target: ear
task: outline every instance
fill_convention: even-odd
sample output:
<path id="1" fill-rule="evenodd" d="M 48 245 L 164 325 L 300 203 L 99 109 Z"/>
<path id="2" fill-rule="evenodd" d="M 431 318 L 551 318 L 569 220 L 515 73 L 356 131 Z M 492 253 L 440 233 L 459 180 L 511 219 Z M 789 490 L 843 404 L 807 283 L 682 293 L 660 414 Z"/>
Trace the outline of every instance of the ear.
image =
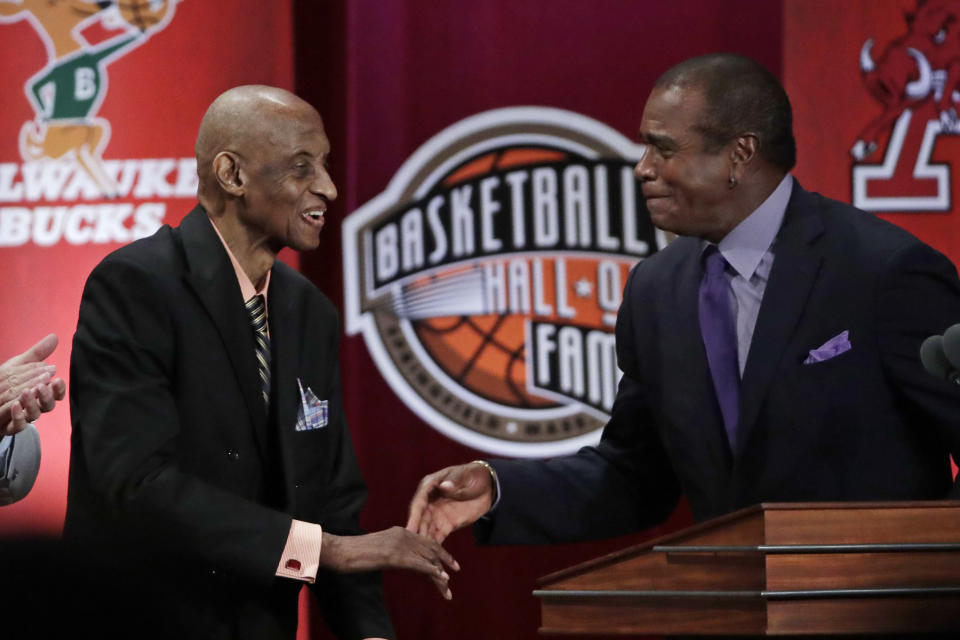
<path id="1" fill-rule="evenodd" d="M 758 155 L 760 143 L 758 136 L 750 132 L 741 134 L 735 138 L 729 151 L 730 167 L 730 172 L 729 183 L 732 188 L 743 179 L 745 170 L 754 160 Z"/>
<path id="2" fill-rule="evenodd" d="M 231 195 L 238 197 L 243 195 L 244 191 L 244 181 L 241 172 L 239 159 L 234 153 L 227 151 L 222 151 L 215 156 L 212 163 L 213 173 L 221 189 Z"/>
<path id="3" fill-rule="evenodd" d="M 735 164 L 746 165 L 753 161 L 758 154 L 760 145 L 759 137 L 756 134 L 748 132 L 740 135 L 734 140 L 733 146 L 730 152 L 731 161 Z"/>

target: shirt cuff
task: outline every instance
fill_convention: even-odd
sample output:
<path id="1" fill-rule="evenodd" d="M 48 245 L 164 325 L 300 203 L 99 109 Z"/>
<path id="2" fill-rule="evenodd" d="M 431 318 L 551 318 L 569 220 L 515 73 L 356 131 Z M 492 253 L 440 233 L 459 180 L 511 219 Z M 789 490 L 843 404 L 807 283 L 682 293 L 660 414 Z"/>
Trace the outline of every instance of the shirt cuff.
<path id="1" fill-rule="evenodd" d="M 276 573 L 278 577 L 291 578 L 313 584 L 317 576 L 322 539 L 322 527 L 317 524 L 305 522 L 294 519 L 291 524 L 290 531 Z"/>

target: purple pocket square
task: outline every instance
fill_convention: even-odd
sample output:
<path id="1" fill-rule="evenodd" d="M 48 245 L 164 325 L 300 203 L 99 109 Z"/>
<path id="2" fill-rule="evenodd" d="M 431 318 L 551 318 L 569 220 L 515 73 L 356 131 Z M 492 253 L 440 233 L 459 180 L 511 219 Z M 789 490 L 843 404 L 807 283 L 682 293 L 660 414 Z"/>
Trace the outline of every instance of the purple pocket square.
<path id="1" fill-rule="evenodd" d="M 846 330 L 835 336 L 819 347 L 810 351 L 803 364 L 811 364 L 828 360 L 837 356 L 851 349 L 852 346 L 849 339 L 849 330 Z"/>

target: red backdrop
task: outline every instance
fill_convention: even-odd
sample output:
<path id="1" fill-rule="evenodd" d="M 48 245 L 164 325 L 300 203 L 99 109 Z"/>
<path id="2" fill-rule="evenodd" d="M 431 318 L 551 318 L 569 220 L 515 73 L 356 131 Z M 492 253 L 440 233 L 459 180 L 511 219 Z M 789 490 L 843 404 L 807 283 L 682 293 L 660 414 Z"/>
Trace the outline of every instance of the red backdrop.
<path id="1" fill-rule="evenodd" d="M 475 113 L 501 107 L 530 104 L 557 107 L 588 115 L 635 139 L 644 101 L 654 80 L 671 65 L 690 56 L 715 51 L 736 51 L 757 59 L 779 75 L 781 68 L 781 3 L 762 0 L 731 3 L 684 0 L 669 2 L 544 0 L 519 2 L 500 0 L 469 4 L 448 0 L 333 0 L 320 8 L 300 6 L 296 10 L 297 89 L 323 112 L 333 147 L 331 166 L 342 195 L 329 214 L 320 251 L 302 256 L 302 269 L 336 302 L 342 302 L 341 218 L 381 192 L 399 167 L 419 146 L 442 129 Z M 455 533 L 446 544 L 464 568 L 453 581 L 454 601 L 444 603 L 430 583 L 415 576 L 391 573 L 384 578 L 387 602 L 400 638 L 534 638 L 539 621 L 538 603 L 530 594 L 539 576 L 658 533 L 652 530 L 628 539 L 558 547 L 476 548 L 469 532 Z M 444 466 L 481 457 L 481 453 L 459 445 L 423 423 L 396 398 L 373 363 L 360 336 L 345 339 L 341 352 L 346 407 L 357 451 L 371 494 L 362 522 L 369 530 L 405 523 L 408 499 L 422 476 Z M 670 525 L 689 522 L 682 511 Z"/>
<path id="2" fill-rule="evenodd" d="M 951 258 L 955 264 L 960 262 L 960 230 L 957 195 L 960 184 L 960 167 L 952 166 L 960 155 L 960 129 L 932 137 L 929 150 L 922 148 L 928 122 L 939 117 L 936 72 L 946 72 L 946 64 L 960 65 L 960 37 L 956 22 L 960 15 L 960 0 L 928 1 L 926 10 L 917 14 L 918 0 L 847 0 L 839 6 L 828 0 L 786 0 L 784 16 L 784 81 L 796 112 L 795 131 L 799 145 L 796 175 L 806 186 L 834 198 L 852 203 L 854 178 L 858 172 L 890 162 L 890 177 L 873 179 L 866 185 L 866 196 L 887 201 L 853 203 L 904 227 Z M 917 59 L 908 53 L 908 47 L 920 52 L 929 62 L 933 79 L 928 89 L 903 105 L 883 104 L 868 92 L 860 60 L 862 47 L 871 38 L 874 43 L 868 57 L 876 67 L 874 75 L 892 89 L 896 100 L 902 99 L 906 83 L 921 79 Z M 876 136 L 877 150 L 857 162 L 851 152 L 858 139 L 870 138 L 869 124 L 886 113 L 891 117 Z M 890 139 L 895 120 L 906 110 L 912 111 L 898 158 L 890 151 Z M 938 165 L 946 176 L 945 185 L 938 186 L 933 178 L 916 178 L 918 164 Z M 946 203 L 939 207 L 923 203 L 939 194 Z M 938 38 L 942 23 L 953 18 Z"/>
<path id="3" fill-rule="evenodd" d="M 96 262 L 123 243 L 115 240 L 126 234 L 111 223 L 111 214 L 147 207 L 141 226 L 147 234 L 162 223 L 176 224 L 195 204 L 195 167 L 192 163 L 195 132 L 207 105 L 222 91 L 237 84 L 264 83 L 293 88 L 291 3 L 246 2 L 225 21 L 214 4 L 190 0 L 169 3 L 166 20 L 149 29 L 102 69 L 98 96 L 100 107 L 85 114 L 89 126 L 109 126 L 109 139 L 99 152 L 104 165 L 120 162 L 119 195 L 111 198 L 100 192 L 71 189 L 71 184 L 92 187 L 86 172 L 72 167 L 64 184 L 47 179 L 42 197 L 32 197 L 33 172 L 17 146 L 21 128 L 37 116 L 27 96 L 34 75 L 65 57 L 45 48 L 45 40 L 57 41 L 58 53 L 67 48 L 94 52 L 99 43 L 135 32 L 113 9 L 95 14 L 80 25 L 79 38 L 55 34 L 74 19 L 68 3 L 58 3 L 66 10 L 54 15 L 25 11 L 0 18 L 0 244 L 0 269 L 6 279 L 3 328 L 0 334 L 0 358 L 5 359 L 24 350 L 50 331 L 58 334 L 61 343 L 50 361 L 67 378 L 70 350 L 83 283 Z M 65 510 L 70 428 L 66 401 L 39 421 L 43 457 L 41 471 L 30 498 L 0 511 L 0 535 L 27 532 L 60 532 Z M 92 93 L 81 81 L 71 87 L 69 78 L 56 85 L 57 92 Z M 31 225 L 26 238 L 18 225 L 26 215 Z M 124 229 L 134 229 L 133 214 L 123 221 Z M 63 211 L 64 227 L 58 226 L 57 207 Z M 48 132 L 46 146 L 54 151 L 53 136 Z M 66 157 L 74 157 L 80 150 L 75 147 Z M 249 46 L 258 40 L 270 46 Z"/>
<path id="4" fill-rule="evenodd" d="M 712 51 L 735 51 L 755 58 L 784 78 L 795 105 L 800 161 L 796 173 L 805 186 L 843 200 L 851 199 L 851 149 L 865 123 L 881 111 L 861 82 L 857 58 L 865 38 L 875 37 L 874 57 L 906 30 L 902 10 L 915 8 L 913 0 L 861 1 L 770 0 L 639 2 L 635 0 L 539 0 L 466 3 L 449 0 L 328 0 L 324 2 L 234 2 L 226 20 L 215 3 L 181 0 L 170 23 L 108 66 L 109 86 L 95 115 L 110 122 L 112 134 L 102 153 L 103 160 L 190 158 L 197 123 L 210 99 L 229 86 L 256 81 L 291 87 L 321 109 L 333 147 L 331 167 L 342 197 L 331 209 L 320 250 L 300 256 L 301 269 L 337 303 L 342 303 L 341 224 L 344 216 L 381 192 L 394 173 L 421 144 L 447 126 L 480 111 L 529 104 L 563 108 L 590 116 L 633 138 L 649 88 L 660 73 L 683 58 Z M 447 545 L 464 567 L 453 583 L 454 602 L 443 602 L 428 581 L 396 572 L 385 575 L 386 598 L 400 638 L 534 638 L 538 620 L 537 603 L 530 594 L 537 577 L 690 521 L 682 508 L 665 527 L 616 541 L 548 548 L 476 548 L 468 532 L 455 533 Z M 369 530 L 404 523 L 408 500 L 421 476 L 435 469 L 481 456 L 427 427 L 397 399 L 375 367 L 360 336 L 344 339 L 341 357 L 346 406 L 360 463 L 372 493 L 362 521 Z M 96 261 L 119 244 L 115 242 L 42 246 L 30 241 L 0 248 L 0 262 L 14 285 L 6 299 L 0 358 L 20 351 L 48 331 L 57 331 L 62 343 L 53 360 L 65 374 L 82 283 Z M 23 88 L 49 57 L 31 22 L 0 20 L 0 165 L 23 165 L 17 142 L 22 125 L 36 115 Z M 68 411 L 64 404 L 39 421 L 45 452 L 36 490 L 24 503 L 0 510 L 0 533 L 59 530 L 63 518 L 69 439 Z M 47 201 L 13 197 L 18 176 L 5 188 L 3 168 L 0 172 L 0 207 L 35 209 L 49 205 L 158 202 L 165 205 L 165 221 L 175 223 L 193 205 L 193 197 L 134 196 Z M 960 239 L 954 213 L 886 214 L 957 259 Z M 939 141 L 932 161 L 947 161 L 956 155 L 956 137 Z M 304 626 L 300 636 L 327 637 L 317 622 Z"/>

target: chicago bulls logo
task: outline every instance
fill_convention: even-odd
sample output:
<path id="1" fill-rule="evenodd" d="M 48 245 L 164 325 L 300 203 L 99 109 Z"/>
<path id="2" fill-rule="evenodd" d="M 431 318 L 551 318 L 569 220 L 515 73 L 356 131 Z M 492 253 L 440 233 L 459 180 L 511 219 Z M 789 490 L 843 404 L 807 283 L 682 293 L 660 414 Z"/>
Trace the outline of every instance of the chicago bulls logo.
<path id="1" fill-rule="evenodd" d="M 345 308 L 347 333 L 362 333 L 378 367 L 396 393 L 430 425 L 462 443 L 481 450 L 513 456 L 553 456 L 596 441 L 612 407 L 621 372 L 617 369 L 613 330 L 625 279 L 631 265 L 655 252 L 665 239 L 651 224 L 632 170 L 641 149 L 613 130 L 582 115 L 549 108 L 509 108 L 479 114 L 450 127 L 426 143 L 400 169 L 385 192 L 350 215 L 344 223 Z"/>
<path id="2" fill-rule="evenodd" d="M 947 211 L 951 209 L 950 164 L 933 162 L 931 158 L 941 135 L 960 135 L 958 108 L 960 104 L 960 0 L 918 0 L 916 10 L 906 16 L 906 33 L 889 43 L 879 55 L 875 55 L 873 39 L 866 40 L 861 50 L 860 65 L 864 83 L 871 96 L 882 106 L 882 112 L 861 131 L 851 150 L 854 161 L 852 172 L 852 201 L 855 206 L 875 212 L 898 211 Z"/>

